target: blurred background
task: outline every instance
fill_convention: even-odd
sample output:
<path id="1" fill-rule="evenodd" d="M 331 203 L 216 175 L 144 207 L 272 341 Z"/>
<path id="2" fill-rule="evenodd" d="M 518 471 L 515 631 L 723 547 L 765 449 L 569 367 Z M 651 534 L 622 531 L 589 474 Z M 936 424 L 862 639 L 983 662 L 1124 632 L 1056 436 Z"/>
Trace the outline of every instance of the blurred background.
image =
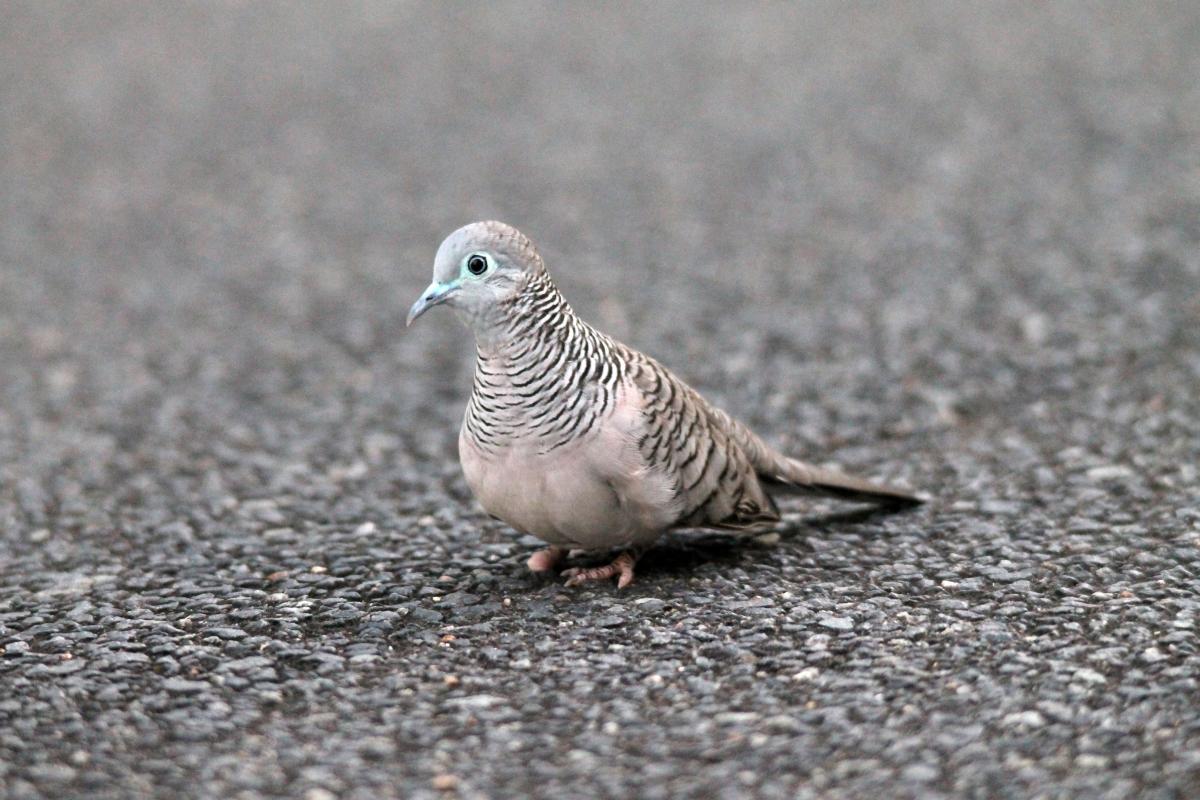
<path id="1" fill-rule="evenodd" d="M 432 314 L 406 333 L 403 314 L 428 281 L 435 247 L 450 230 L 475 219 L 502 218 L 537 240 L 560 287 L 585 319 L 669 364 L 716 402 L 797 453 L 927 489 L 941 500 L 919 524 L 903 523 L 879 563 L 906 561 L 903 536 L 953 536 L 946 548 L 1010 570 L 1054 560 L 1081 531 L 1195 567 L 1200 410 L 1200 12 L 1194 3 L 575 4 L 6 2 L 0 6 L 0 554 L 0 633 L 33 644 L 73 633 L 151 607 L 164 624 L 204 614 L 264 614 L 261 599 L 228 600 L 228 588 L 343 557 L 342 594 L 302 582 L 293 589 L 330 613 L 365 614 L 424 596 L 378 588 L 437 579 L 455 558 L 500 548 L 503 589 L 475 583 L 475 595 L 548 592 L 519 571 L 528 546 L 477 511 L 459 475 L 454 443 L 472 368 L 472 342 L 450 314 Z M 164 758 L 148 767 L 104 751 L 84 726 L 24 762 L 67 763 L 67 772 L 11 773 L 25 791 L 77 784 L 69 753 L 90 753 L 93 773 L 127 787 L 146 771 L 184 792 L 194 778 L 213 791 L 238 768 L 201 773 L 205 757 L 240 752 L 245 790 L 326 788 L 367 773 L 353 736 L 330 740 L 225 687 L 214 698 L 234 710 L 207 727 L 202 712 L 131 722 L 108 740 Z M 1045 768 L 1068 788 L 1095 780 L 1170 780 L 1188 737 L 1176 737 L 1105 769 Z M 375 642 L 388 670 L 406 672 L 415 633 L 314 632 L 300 616 L 276 613 L 273 642 Z M 172 741 L 212 742 L 246 726 L 266 726 L 270 739 L 330 746 L 322 780 L 267 766 L 263 742 L 235 738 L 198 751 Z M 800 567 L 759 554 L 768 571 L 718 589 L 663 560 L 644 580 L 666 592 L 765 593 Z M 15 659 L 23 708 L 68 729 L 82 718 Z M 1117 584 L 1129 576 L 1105 559 L 1056 566 L 1070 586 Z M 159 691 L 152 676 L 174 674 L 157 663 L 109 698 L 118 706 Z M 455 759 L 385 768 L 381 784 L 436 773 Z M 95 714 L 107 709 L 89 668 L 68 676 Z M 351 672 L 329 702 L 368 709 Z M 682 788 L 725 786 L 714 760 Z M 388 563 L 372 595 L 356 563 Z M 171 592 L 189 580 L 204 590 L 202 603 Z M 522 786 L 490 772 L 479 791 Z M 617 770 L 613 792 L 638 784 Z M 563 772 L 544 786 L 573 786 Z"/>

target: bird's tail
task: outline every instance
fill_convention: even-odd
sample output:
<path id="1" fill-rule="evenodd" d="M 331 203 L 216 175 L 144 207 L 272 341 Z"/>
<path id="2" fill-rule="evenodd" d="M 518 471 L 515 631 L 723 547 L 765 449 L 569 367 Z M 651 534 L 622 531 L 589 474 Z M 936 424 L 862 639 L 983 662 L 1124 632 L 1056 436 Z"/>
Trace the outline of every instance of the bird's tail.
<path id="1" fill-rule="evenodd" d="M 873 482 L 830 469 L 818 467 L 785 457 L 779 463 L 780 468 L 776 473 L 762 476 L 772 489 L 788 492 L 820 494 L 854 502 L 868 502 L 892 506 L 908 506 L 923 503 L 923 499 L 909 491 L 888 485 Z"/>
<path id="2" fill-rule="evenodd" d="M 713 411 L 714 415 L 746 455 L 769 492 L 778 492 L 819 494 L 855 502 L 868 502 L 896 507 L 922 504 L 924 500 L 910 491 L 869 481 L 834 470 L 814 466 L 786 456 L 768 445 L 746 426 L 721 411 Z"/>

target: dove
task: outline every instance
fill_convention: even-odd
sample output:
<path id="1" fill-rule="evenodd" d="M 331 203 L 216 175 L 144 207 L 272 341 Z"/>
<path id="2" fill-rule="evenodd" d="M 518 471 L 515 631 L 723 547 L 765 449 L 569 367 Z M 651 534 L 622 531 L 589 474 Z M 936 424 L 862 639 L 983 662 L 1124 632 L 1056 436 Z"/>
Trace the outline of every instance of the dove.
<path id="1" fill-rule="evenodd" d="M 680 528 L 754 529 L 780 520 L 776 496 L 807 493 L 889 505 L 912 505 L 922 501 L 910 492 L 799 461 L 782 454 L 733 417 L 709 404 L 700 394 L 656 360 L 609 337 L 577 316 L 554 284 L 534 243 L 515 228 L 495 220 L 469 224 L 451 233 L 436 251 L 432 281 L 407 313 L 407 326 L 435 306 L 449 306 L 475 336 L 476 369 L 457 444 L 465 480 L 486 513 L 549 544 L 526 562 L 533 572 L 553 572 L 571 551 L 620 551 L 609 564 L 563 570 L 568 586 L 616 578 L 618 590 L 633 582 L 636 560 L 667 531 Z"/>

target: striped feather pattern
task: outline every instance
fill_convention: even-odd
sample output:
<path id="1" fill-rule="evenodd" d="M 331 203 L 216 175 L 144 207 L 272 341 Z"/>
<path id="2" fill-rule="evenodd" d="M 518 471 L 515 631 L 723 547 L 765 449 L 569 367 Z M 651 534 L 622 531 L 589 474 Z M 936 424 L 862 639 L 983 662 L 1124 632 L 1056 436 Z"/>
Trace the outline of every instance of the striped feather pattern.
<path id="1" fill-rule="evenodd" d="M 524 291 L 508 301 L 498 346 L 479 350 L 472 394 L 465 412 L 463 433 L 481 452 L 496 454 L 516 443 L 536 442 L 537 453 L 546 454 L 589 434 L 612 413 L 621 386 L 635 394 L 641 403 L 643 424 L 636 440 L 645 469 L 667 476 L 674 489 L 676 505 L 681 509 L 676 526 L 741 526 L 779 518 L 776 508 L 758 481 L 755 466 L 730 430 L 737 425 L 656 361 L 611 339 L 577 317 L 545 273 L 532 275 Z"/>
<path id="2" fill-rule="evenodd" d="M 494 453 L 516 442 L 538 442 L 538 452 L 548 453 L 591 432 L 612 410 L 618 385 L 626 373 L 626 363 L 614 341 L 592 328 L 577 317 L 545 273 L 532 275 L 523 292 L 506 302 L 498 346 L 478 350 L 473 388 L 464 419 L 464 434 L 484 453 Z"/>

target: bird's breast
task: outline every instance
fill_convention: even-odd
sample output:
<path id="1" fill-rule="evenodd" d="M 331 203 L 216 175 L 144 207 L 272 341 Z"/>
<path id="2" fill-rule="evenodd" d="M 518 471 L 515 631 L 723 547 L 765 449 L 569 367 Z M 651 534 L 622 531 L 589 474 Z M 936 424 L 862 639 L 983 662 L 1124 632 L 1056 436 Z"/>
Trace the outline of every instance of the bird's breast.
<path id="1" fill-rule="evenodd" d="M 482 447 L 465 423 L 459 439 L 460 458 L 467 483 L 485 510 L 517 529 L 554 544 L 589 549 L 598 549 L 650 542 L 670 523 L 669 514 L 659 504 L 661 493 L 655 482 L 639 475 L 638 467 L 626 458 L 637 451 L 619 413 L 611 412 L 583 434 L 560 446 L 548 447 L 545 438 L 531 437 L 510 441 L 502 446 Z M 654 502 L 647 502 L 649 489 Z"/>
<path id="2" fill-rule="evenodd" d="M 484 509 L 520 531 L 531 534 L 551 543 L 579 547 L 607 547 L 606 538 L 619 535 L 625 527 L 619 504 L 611 489 L 590 467 L 582 452 L 586 442 L 577 442 L 549 453 L 517 444 L 493 450 L 481 450 L 468 436 L 460 436 L 460 456 L 466 481 Z"/>

